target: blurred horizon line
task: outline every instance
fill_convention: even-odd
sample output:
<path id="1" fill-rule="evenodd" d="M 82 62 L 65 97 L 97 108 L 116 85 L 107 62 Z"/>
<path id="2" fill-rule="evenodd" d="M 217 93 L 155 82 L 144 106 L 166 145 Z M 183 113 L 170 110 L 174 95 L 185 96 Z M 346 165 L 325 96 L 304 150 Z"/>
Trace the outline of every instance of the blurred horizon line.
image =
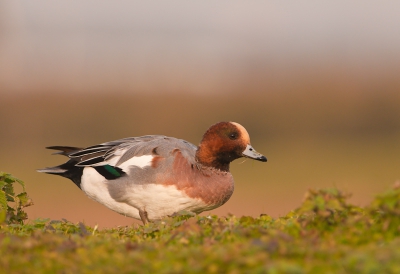
<path id="1" fill-rule="evenodd" d="M 335 76 L 349 82 L 393 81 L 400 73 L 400 38 L 398 34 L 400 2 L 392 1 L 376 4 L 370 1 L 319 3 L 312 1 L 297 3 L 275 2 L 255 2 L 251 4 L 232 1 L 213 3 L 174 1 L 180 8 L 163 1 L 149 2 L 124 1 L 117 5 L 104 1 L 51 1 L 39 0 L 40 4 L 27 1 L 0 1 L 0 93 L 35 92 L 42 90 L 57 90 L 71 92 L 113 92 L 117 91 L 140 92 L 181 92 L 204 93 L 224 92 L 232 90 L 246 90 L 247 85 L 268 91 L 269 84 L 275 85 L 301 81 L 300 77 L 314 79 L 321 76 L 335 82 Z"/>
<path id="2" fill-rule="evenodd" d="M 269 68 L 257 64 L 238 67 L 214 70 L 206 69 L 202 70 L 198 67 L 190 69 L 176 68 L 166 68 L 159 66 L 153 72 L 149 69 L 138 74 L 125 70 L 121 72 L 120 68 L 113 73 L 105 71 L 88 71 L 84 72 L 63 67 L 60 71 L 53 70 L 51 74 L 47 74 L 47 71 L 39 71 L 35 73 L 18 75 L 4 74 L 0 79 L 0 94 L 14 95 L 12 94 L 36 93 L 69 92 L 74 94 L 82 92 L 90 94 L 95 93 L 119 93 L 123 94 L 136 93 L 148 93 L 152 94 L 167 93 L 183 93 L 211 95 L 217 92 L 222 94 L 247 92 L 258 93 L 295 92 L 304 89 L 320 87 L 320 92 L 329 91 L 342 92 L 389 92 L 400 85 L 400 81 L 398 77 L 400 70 L 396 65 L 372 66 L 361 66 L 356 69 L 340 64 L 313 65 L 309 64 L 305 67 Z"/>

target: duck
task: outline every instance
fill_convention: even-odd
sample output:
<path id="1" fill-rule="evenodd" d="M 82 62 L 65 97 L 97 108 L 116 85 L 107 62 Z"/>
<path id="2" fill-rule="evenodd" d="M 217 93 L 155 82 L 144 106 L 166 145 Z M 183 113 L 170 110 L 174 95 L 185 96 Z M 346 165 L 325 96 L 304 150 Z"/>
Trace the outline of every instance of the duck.
<path id="1" fill-rule="evenodd" d="M 214 209 L 223 205 L 230 199 L 234 190 L 234 181 L 230 169 L 230 163 L 236 159 L 243 157 L 263 162 L 267 161 L 266 157 L 255 150 L 250 143 L 249 133 L 243 126 L 235 122 L 220 122 L 211 126 L 204 134 L 198 147 L 185 140 L 159 135 L 148 135 L 121 139 L 83 148 L 66 146 L 50 146 L 46 149 L 58 150 L 55 154 L 67 156 L 70 160 L 60 165 L 36 170 L 39 172 L 61 176 L 69 179 L 90 198 L 116 212 L 125 216 L 140 220 L 145 224 L 184 211 L 196 214 Z"/>

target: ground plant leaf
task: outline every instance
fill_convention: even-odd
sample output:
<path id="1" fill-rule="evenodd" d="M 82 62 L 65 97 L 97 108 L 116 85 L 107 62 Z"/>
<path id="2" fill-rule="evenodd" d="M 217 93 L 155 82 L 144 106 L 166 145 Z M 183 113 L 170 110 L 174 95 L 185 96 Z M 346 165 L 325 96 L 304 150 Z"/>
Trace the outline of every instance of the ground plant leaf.
<path id="1" fill-rule="evenodd" d="M 4 172 L 0 172 L 0 224 L 4 222 L 9 224 L 16 223 L 21 223 L 29 217 L 27 215 L 22 208 L 33 205 L 32 201 L 29 197 L 25 190 L 25 185 L 23 181 L 14 177 L 10 174 Z M 23 192 L 16 195 L 14 185 L 19 184 L 22 188 Z"/>

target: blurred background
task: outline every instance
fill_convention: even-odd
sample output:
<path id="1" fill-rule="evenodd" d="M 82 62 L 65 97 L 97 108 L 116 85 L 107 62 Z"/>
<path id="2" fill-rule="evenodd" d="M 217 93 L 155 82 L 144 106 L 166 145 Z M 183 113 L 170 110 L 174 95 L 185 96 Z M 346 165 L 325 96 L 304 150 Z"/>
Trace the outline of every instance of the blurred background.
<path id="1" fill-rule="evenodd" d="M 197 144 L 208 127 L 219 121 L 236 121 L 245 126 L 250 134 L 253 146 L 269 158 L 267 163 L 238 160 L 230 167 L 236 182 L 234 195 L 224 206 L 209 213 L 257 216 L 262 213 L 278 217 L 299 206 L 307 189 L 334 187 L 353 194 L 351 202 L 358 205 L 368 204 L 375 195 L 388 189 L 400 178 L 400 21 L 398 1 L 336 1 L 332 2 L 242 1 L 195 2 L 191 1 L 12 1 L 0 0 L 0 170 L 11 173 L 26 182 L 26 189 L 36 204 L 27 209 L 30 219 L 39 218 L 65 219 L 103 227 L 133 224 L 134 220 L 119 215 L 89 199 L 70 181 L 61 177 L 37 173 L 35 169 L 61 164 L 66 158 L 53 155 L 43 147 L 52 145 L 87 146 L 131 136 L 161 134 L 181 138 Z"/>

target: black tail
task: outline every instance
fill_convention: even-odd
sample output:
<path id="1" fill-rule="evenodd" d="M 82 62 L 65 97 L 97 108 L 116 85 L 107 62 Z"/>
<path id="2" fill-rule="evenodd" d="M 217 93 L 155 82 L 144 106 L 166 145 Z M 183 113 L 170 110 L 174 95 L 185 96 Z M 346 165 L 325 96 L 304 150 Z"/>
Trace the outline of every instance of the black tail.
<path id="1" fill-rule="evenodd" d="M 74 147 L 64 146 L 50 146 L 45 148 L 48 148 L 46 149 L 58 150 L 60 151 L 53 154 L 58 154 L 68 156 L 73 153 L 79 151 L 83 149 L 83 148 Z"/>
<path id="2" fill-rule="evenodd" d="M 65 177 L 71 180 L 80 188 L 81 188 L 81 179 L 83 171 L 83 167 L 79 167 L 75 166 L 78 162 L 76 159 L 70 159 L 69 161 L 61 165 L 53 167 L 50 167 L 42 169 L 39 169 L 36 171 L 50 174 L 59 175 L 63 177 Z M 61 150 L 60 152 L 54 153 L 57 154 L 68 156 L 72 153 L 81 150 L 81 148 L 61 146 L 51 146 L 53 147 L 48 147 L 46 148 L 51 149 Z"/>

